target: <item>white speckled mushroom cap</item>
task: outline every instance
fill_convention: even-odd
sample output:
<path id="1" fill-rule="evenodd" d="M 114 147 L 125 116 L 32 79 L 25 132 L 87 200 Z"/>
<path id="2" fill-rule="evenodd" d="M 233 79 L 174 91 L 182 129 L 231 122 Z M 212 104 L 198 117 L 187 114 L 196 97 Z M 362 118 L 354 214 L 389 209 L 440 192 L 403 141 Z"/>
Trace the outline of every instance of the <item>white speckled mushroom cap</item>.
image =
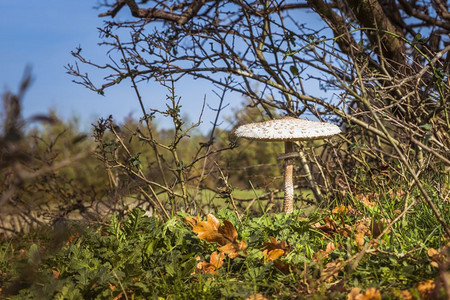
<path id="1" fill-rule="evenodd" d="M 249 139 L 267 141 L 297 141 L 321 139 L 327 137 L 340 133 L 341 131 L 339 127 L 329 123 L 300 119 L 292 117 L 282 117 L 284 118 L 254 123 L 246 124 L 238 127 L 235 131 L 236 136 Z"/>

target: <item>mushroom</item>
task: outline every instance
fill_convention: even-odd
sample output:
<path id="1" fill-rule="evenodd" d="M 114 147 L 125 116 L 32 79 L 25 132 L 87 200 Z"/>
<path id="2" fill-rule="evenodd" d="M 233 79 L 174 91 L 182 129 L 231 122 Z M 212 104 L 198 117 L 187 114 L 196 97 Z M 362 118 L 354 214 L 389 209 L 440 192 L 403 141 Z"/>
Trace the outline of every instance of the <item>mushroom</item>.
<path id="1" fill-rule="evenodd" d="M 284 198 L 283 211 L 287 213 L 292 213 L 294 208 L 294 189 L 293 178 L 294 158 L 298 156 L 298 152 L 293 152 L 293 141 L 303 141 L 321 139 L 340 133 L 341 131 L 339 127 L 335 125 L 323 122 L 313 121 L 290 117 L 282 117 L 284 118 L 246 124 L 238 127 L 235 131 L 236 136 L 252 140 L 275 142 L 285 142 L 285 153 L 279 157 L 285 159 L 284 170 Z"/>

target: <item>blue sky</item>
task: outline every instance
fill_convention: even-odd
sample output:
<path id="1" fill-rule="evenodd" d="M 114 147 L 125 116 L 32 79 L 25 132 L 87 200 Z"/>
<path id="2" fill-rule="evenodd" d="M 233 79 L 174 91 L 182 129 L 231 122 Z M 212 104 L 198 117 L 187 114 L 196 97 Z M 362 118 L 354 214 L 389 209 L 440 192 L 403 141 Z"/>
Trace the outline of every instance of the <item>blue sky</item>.
<path id="1" fill-rule="evenodd" d="M 116 87 L 107 90 L 104 97 L 72 82 L 74 78 L 67 74 L 64 67 L 69 63 L 74 63 L 75 59 L 71 56 L 70 51 L 81 45 L 84 55 L 93 60 L 104 60 L 106 48 L 97 46 L 99 40 L 96 28 L 102 26 L 102 19 L 97 16 L 99 12 L 93 8 L 95 1 L 89 0 L 79 0 L 75 1 L 63 0 L 55 1 L 15 0 L 13 1 L 0 1 L 0 39 L 2 46 L 0 50 L 0 87 L 2 92 L 7 88 L 16 92 L 26 66 L 31 66 L 34 80 L 24 100 L 23 113 L 25 117 L 45 113 L 53 108 L 62 118 L 79 117 L 83 130 L 89 130 L 89 126 L 99 117 L 106 117 L 111 114 L 120 121 L 130 114 L 137 118 L 141 116 L 140 109 L 129 83 L 125 82 Z M 216 103 L 217 98 L 211 91 L 211 87 L 204 89 L 193 87 L 193 80 L 183 80 L 177 86 L 177 93 L 182 96 L 183 112 L 193 121 L 197 120 L 205 95 L 212 106 Z M 163 110 L 166 90 L 155 83 L 150 83 L 143 87 L 145 106 Z M 213 118 L 213 112 L 206 108 L 204 123 L 208 124 Z M 159 123 L 164 127 L 165 121 L 161 119 Z M 232 113 L 228 108 L 228 114 Z"/>
<path id="2" fill-rule="evenodd" d="M 102 27 L 102 19 L 97 16 L 99 12 L 93 8 L 96 2 L 91 0 L 49 0 L 45 1 L 29 0 L 15 0 L 13 1 L 0 1 L 0 40 L 2 45 L 0 49 L 0 89 L 3 93 L 5 87 L 16 92 L 26 66 L 31 66 L 34 81 L 24 100 L 24 116 L 28 117 L 32 115 L 45 113 L 53 108 L 62 118 L 79 117 L 82 130 L 89 130 L 91 124 L 99 117 L 106 117 L 111 114 L 120 121 L 130 114 L 137 118 L 141 116 L 139 105 L 128 82 L 124 82 L 119 86 L 106 90 L 105 96 L 101 96 L 83 87 L 72 82 L 74 78 L 66 74 L 65 65 L 76 62 L 69 52 L 79 46 L 83 48 L 83 54 L 90 59 L 104 61 L 107 48 L 98 46 L 99 39 L 96 27 Z M 200 112 L 204 97 L 210 105 L 215 106 L 219 98 L 211 91 L 213 87 L 202 82 L 187 79 L 177 83 L 177 94 L 182 97 L 183 113 L 189 116 L 192 121 L 196 121 Z M 166 90 L 155 83 L 151 82 L 142 87 L 146 107 L 164 109 Z M 238 106 L 244 100 L 238 95 L 231 94 L 225 101 L 231 105 L 224 111 L 224 115 L 232 116 L 232 108 Z M 209 128 L 209 123 L 214 117 L 214 112 L 205 107 L 203 129 Z M 162 120 L 158 120 L 161 126 L 168 125 Z"/>

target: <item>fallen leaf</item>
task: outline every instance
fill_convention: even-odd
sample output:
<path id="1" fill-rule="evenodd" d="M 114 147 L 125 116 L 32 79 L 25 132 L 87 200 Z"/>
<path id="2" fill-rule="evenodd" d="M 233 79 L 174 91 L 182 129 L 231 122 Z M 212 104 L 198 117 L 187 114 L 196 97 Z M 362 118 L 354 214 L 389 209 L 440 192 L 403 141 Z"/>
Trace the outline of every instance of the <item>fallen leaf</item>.
<path id="1" fill-rule="evenodd" d="M 215 275 L 216 271 L 223 265 L 223 261 L 225 257 L 225 253 L 220 253 L 220 255 L 215 251 L 211 254 L 209 262 L 205 262 L 205 261 L 197 263 L 196 270 L 192 275 L 198 273 L 206 274 L 207 273 L 214 275 Z"/>
<path id="2" fill-rule="evenodd" d="M 336 207 L 332 210 L 332 214 L 345 214 L 349 212 L 349 208 L 343 205 Z"/>
<path id="3" fill-rule="evenodd" d="M 357 232 L 355 235 L 355 241 L 358 246 L 360 249 L 363 248 L 365 242 L 364 237 L 365 236 L 364 232 Z"/>
<path id="4" fill-rule="evenodd" d="M 384 226 L 385 220 L 377 220 L 374 218 L 372 218 L 370 226 L 372 236 L 375 238 L 379 236 L 383 231 L 384 230 Z"/>
<path id="5" fill-rule="evenodd" d="M 327 245 L 325 250 L 320 249 L 320 250 L 316 252 L 313 256 L 313 261 L 315 262 L 319 262 L 324 260 L 329 257 L 329 254 L 336 250 L 336 247 L 333 242 L 329 242 Z"/>
<path id="6" fill-rule="evenodd" d="M 58 279 L 60 274 L 61 273 L 56 270 L 56 269 L 52 269 L 52 273 L 53 273 L 55 279 Z"/>
<path id="7" fill-rule="evenodd" d="M 267 249 L 263 251 L 263 255 L 265 258 L 265 262 L 268 262 L 273 261 L 280 257 L 284 255 L 285 251 L 281 249 L 267 250 Z"/>
<path id="8" fill-rule="evenodd" d="M 267 300 L 269 299 L 263 296 L 264 295 L 257 293 L 259 294 L 254 294 L 246 298 L 245 300 Z"/>
<path id="9" fill-rule="evenodd" d="M 419 282 L 417 285 L 417 289 L 421 295 L 423 299 L 429 299 L 429 295 L 430 297 L 435 287 L 435 281 L 432 279 L 431 279 L 424 282 Z"/>
<path id="10" fill-rule="evenodd" d="M 400 300 L 412 300 L 413 298 L 413 297 L 409 290 L 403 290 L 403 292 L 402 290 L 398 296 Z"/>
<path id="11" fill-rule="evenodd" d="M 376 288 L 372 287 L 368 289 L 367 289 L 364 295 L 365 298 L 358 299 L 358 297 L 356 300 L 376 300 L 380 300 L 382 299 L 381 294 Z"/>
<path id="12" fill-rule="evenodd" d="M 220 253 L 220 255 L 215 251 L 211 254 L 210 259 L 210 264 L 212 264 L 216 269 L 220 268 L 223 264 L 223 262 L 225 255 L 224 253 Z"/>
<path id="13" fill-rule="evenodd" d="M 270 242 L 264 242 L 265 246 L 263 250 L 263 255 L 265 258 L 265 262 L 273 261 L 291 251 L 291 248 L 287 245 L 285 241 L 278 242 L 275 237 L 271 236 L 270 237 Z"/>
<path id="14" fill-rule="evenodd" d="M 373 199 L 378 195 L 374 194 L 375 195 L 358 194 L 355 198 L 360 202 L 367 206 L 372 208 L 372 207 L 376 206 L 376 202 L 373 201 Z"/>
<path id="15" fill-rule="evenodd" d="M 352 229 L 349 225 L 345 224 L 343 226 L 339 227 L 336 222 L 332 219 L 326 216 L 323 220 L 325 224 L 316 223 L 311 226 L 313 228 L 321 230 L 328 236 L 331 237 L 336 233 L 337 233 L 345 237 L 349 237 L 351 235 Z"/>
<path id="16" fill-rule="evenodd" d="M 196 217 L 191 217 L 187 216 L 185 217 L 186 225 L 187 225 L 191 227 L 195 226 L 197 224 L 198 220 L 198 218 Z"/>
<path id="17" fill-rule="evenodd" d="M 232 259 L 240 255 L 239 254 L 239 253 L 247 248 L 247 245 L 245 241 L 241 241 L 241 242 L 228 243 L 225 245 L 217 249 L 227 254 L 231 259 Z"/>
<path id="18" fill-rule="evenodd" d="M 312 225 L 313 228 L 322 230 L 325 233 L 331 236 L 331 235 L 337 231 L 337 226 L 335 221 L 328 217 L 325 217 L 323 220 L 325 224 L 322 224 L 318 222 Z"/>
<path id="19" fill-rule="evenodd" d="M 211 214 L 207 214 L 207 221 L 203 221 L 197 222 L 197 224 L 193 226 L 193 232 L 197 234 L 200 239 L 204 239 L 209 242 L 215 242 L 221 245 L 224 245 L 228 243 L 228 240 L 224 236 L 219 230 L 221 224 L 219 220 Z"/>
<path id="20" fill-rule="evenodd" d="M 114 298 L 113 299 L 113 300 L 117 300 L 121 299 L 124 294 L 124 292 L 122 291 Z"/>
<path id="21" fill-rule="evenodd" d="M 224 220 L 224 229 L 220 228 L 219 231 L 220 232 L 224 235 L 225 238 L 232 242 L 235 242 L 238 236 L 238 234 L 235 228 L 232 223 L 227 220 Z"/>
<path id="22" fill-rule="evenodd" d="M 199 238 L 205 240 L 209 242 L 213 242 L 217 243 L 222 246 L 217 249 L 226 254 L 231 258 L 238 257 L 240 252 L 246 249 L 247 245 L 245 241 L 238 242 L 237 240 L 238 234 L 233 224 L 227 220 L 224 220 L 224 224 L 222 227 L 220 221 L 216 217 L 211 214 L 207 214 L 207 221 L 199 221 L 193 218 L 187 217 L 185 219 L 188 224 L 192 224 L 192 229 L 194 233 L 196 233 Z"/>
<path id="23" fill-rule="evenodd" d="M 342 268 L 342 262 L 337 260 L 326 264 L 326 265 L 324 269 L 321 274 L 321 280 L 325 281 L 326 282 L 331 282 L 335 276 L 337 276 L 339 272 Z"/>
<path id="24" fill-rule="evenodd" d="M 347 296 L 347 300 L 380 300 L 382 299 L 381 294 L 376 288 L 372 287 L 368 289 L 367 289 L 365 293 L 363 294 L 361 293 L 361 289 L 359 288 L 353 288 L 349 294 Z"/>
<path id="25" fill-rule="evenodd" d="M 356 298 L 356 296 L 360 295 L 360 293 L 361 289 L 357 287 L 353 288 L 352 289 L 348 295 L 347 296 L 347 300 L 355 300 Z"/>

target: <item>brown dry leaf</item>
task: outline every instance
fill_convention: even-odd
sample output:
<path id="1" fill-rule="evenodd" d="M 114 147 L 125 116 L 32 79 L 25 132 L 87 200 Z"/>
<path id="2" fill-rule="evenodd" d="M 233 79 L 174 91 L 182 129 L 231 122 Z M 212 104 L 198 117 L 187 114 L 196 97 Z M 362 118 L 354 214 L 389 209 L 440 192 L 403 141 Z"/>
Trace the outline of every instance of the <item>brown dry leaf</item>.
<path id="1" fill-rule="evenodd" d="M 17 257 L 19 260 L 23 259 L 24 256 L 27 252 L 28 251 L 24 249 L 20 249 L 19 251 L 19 255 L 18 253 Z"/>
<path id="2" fill-rule="evenodd" d="M 357 287 L 353 288 L 352 289 L 348 295 L 347 296 L 347 300 L 355 300 L 356 296 L 360 295 L 360 293 L 361 289 Z"/>
<path id="3" fill-rule="evenodd" d="M 254 294 L 246 298 L 245 300 L 269 300 L 269 299 L 265 297 L 261 294 L 257 293 L 259 294 Z"/>
<path id="4" fill-rule="evenodd" d="M 215 242 L 221 245 L 224 245 L 228 243 L 227 239 L 225 238 L 223 234 L 219 232 L 220 227 L 221 223 L 216 217 L 211 214 L 207 214 L 207 221 L 203 221 L 197 222 L 197 224 L 193 226 L 193 232 L 197 234 L 200 239 L 204 239 L 209 242 Z"/>
<path id="5" fill-rule="evenodd" d="M 331 282 L 335 276 L 337 276 L 342 267 L 342 263 L 343 262 L 339 261 L 343 259 L 339 259 L 326 264 L 326 265 L 324 270 L 322 271 L 320 280 L 327 282 Z"/>
<path id="6" fill-rule="evenodd" d="M 396 197 L 400 198 L 404 196 L 405 194 L 406 196 L 406 192 L 402 189 L 400 188 L 395 191 L 395 193 L 392 189 L 388 194 L 389 196 L 393 198 Z"/>
<path id="7" fill-rule="evenodd" d="M 265 262 L 268 262 L 273 261 L 280 257 L 284 255 L 285 251 L 281 249 L 267 250 L 267 249 L 263 251 L 263 255 L 265 258 Z"/>
<path id="8" fill-rule="evenodd" d="M 365 293 L 361 295 L 361 289 L 359 288 L 353 288 L 349 294 L 347 296 L 347 300 L 380 300 L 382 299 L 381 294 L 376 288 L 372 287 L 368 289 L 367 289 Z"/>
<path id="9" fill-rule="evenodd" d="M 265 258 L 265 262 L 273 261 L 291 251 L 291 248 L 287 245 L 285 241 L 283 240 L 279 243 L 274 236 L 270 236 L 270 242 L 264 242 L 265 246 L 263 250 L 263 255 Z"/>
<path id="10" fill-rule="evenodd" d="M 432 279 L 431 279 L 424 282 L 421 282 L 417 284 L 417 289 L 423 298 L 428 299 L 429 297 L 432 293 L 435 288 L 435 281 Z"/>
<path id="11" fill-rule="evenodd" d="M 359 248 L 362 249 L 364 245 L 365 241 L 364 239 L 365 233 L 363 232 L 357 232 L 355 235 L 355 241 Z"/>
<path id="12" fill-rule="evenodd" d="M 233 224 L 227 220 L 224 220 L 224 225 L 222 228 L 220 221 L 216 217 L 211 214 L 207 214 L 207 221 L 199 221 L 193 218 L 187 217 L 185 218 L 188 223 L 193 225 L 192 231 L 196 233 L 199 238 L 205 240 L 209 242 L 213 242 L 217 243 L 223 247 L 217 248 L 224 253 L 228 254 L 229 258 L 234 258 L 238 256 L 241 251 L 245 250 L 247 246 L 245 241 L 237 242 L 238 234 Z"/>
<path id="13" fill-rule="evenodd" d="M 374 199 L 376 195 L 371 195 L 371 196 L 364 194 L 357 194 L 355 198 L 359 201 L 365 205 L 369 207 L 373 207 L 376 206 L 376 202 L 372 200 Z"/>
<path id="14" fill-rule="evenodd" d="M 356 300 L 380 300 L 382 299 L 380 291 L 373 287 L 367 289 L 364 295 L 364 298 L 359 299 L 358 297 Z"/>
<path id="15" fill-rule="evenodd" d="M 73 243 L 74 240 L 80 236 L 80 232 L 79 234 L 78 232 L 74 234 L 69 236 L 67 243 L 66 241 L 66 246 L 67 246 Z"/>
<path id="16" fill-rule="evenodd" d="M 440 264 L 444 261 L 444 256 L 434 248 L 429 248 L 427 252 L 427 253 L 431 260 L 431 265 L 434 267 L 438 268 Z"/>
<path id="17" fill-rule="evenodd" d="M 220 253 L 220 255 L 215 251 L 211 254 L 210 259 L 210 264 L 212 264 L 216 269 L 220 268 L 223 264 L 223 261 L 225 257 L 225 253 Z"/>
<path id="18" fill-rule="evenodd" d="M 325 250 L 320 249 L 320 250 L 316 252 L 313 256 L 313 261 L 316 262 L 322 261 L 329 257 L 329 254 L 335 250 L 336 250 L 336 247 L 333 242 L 329 242 L 327 245 Z"/>
<path id="19" fill-rule="evenodd" d="M 239 253 L 247 248 L 247 245 L 245 241 L 241 241 L 241 242 L 228 243 L 225 245 L 217 249 L 227 254 L 231 259 L 232 259 L 240 255 L 239 254 Z"/>
<path id="20" fill-rule="evenodd" d="M 362 232 L 366 234 L 367 235 L 369 235 L 370 231 L 370 225 L 371 219 L 367 217 L 363 217 L 363 218 L 357 220 L 355 230 L 358 232 Z"/>
<path id="21" fill-rule="evenodd" d="M 185 219 L 185 224 L 191 227 L 194 227 L 198 222 L 198 218 L 196 217 L 192 217 L 186 216 Z"/>
<path id="22" fill-rule="evenodd" d="M 330 253 L 334 251 L 335 249 L 336 251 L 336 247 L 334 243 L 335 242 L 329 242 L 326 247 L 326 250 L 324 250 L 328 253 Z"/>
<path id="23" fill-rule="evenodd" d="M 403 290 L 403 292 L 402 290 L 398 296 L 400 300 L 412 300 L 413 298 L 413 297 L 409 290 Z"/>
<path id="24" fill-rule="evenodd" d="M 52 272 L 55 279 L 58 279 L 59 278 L 60 272 L 59 273 L 56 269 L 52 269 Z"/>
<path id="25" fill-rule="evenodd" d="M 114 285 L 115 284 L 109 283 L 109 289 L 113 291 L 118 287 Z"/>
<path id="26" fill-rule="evenodd" d="M 332 214 L 345 214 L 349 212 L 349 208 L 343 205 L 342 205 L 338 207 L 336 207 L 332 210 Z"/>
<path id="27" fill-rule="evenodd" d="M 117 300 L 121 299 L 124 294 L 124 292 L 122 291 L 114 298 L 113 299 L 113 300 Z"/>
<path id="28" fill-rule="evenodd" d="M 318 222 L 311 226 L 313 228 L 322 230 L 326 235 L 330 237 L 337 233 L 345 237 L 347 237 L 351 235 L 352 229 L 349 225 L 345 224 L 343 226 L 339 227 L 336 222 L 332 219 L 328 217 L 326 217 L 322 220 L 326 223 L 322 225 Z"/>
<path id="29" fill-rule="evenodd" d="M 336 232 L 337 226 L 335 221 L 328 217 L 326 217 L 322 220 L 326 223 L 322 225 L 318 222 L 312 225 L 313 228 L 322 230 L 324 233 L 330 236 Z"/>
<path id="30" fill-rule="evenodd" d="M 235 242 L 238 236 L 238 234 L 235 228 L 232 223 L 227 220 L 224 220 L 224 226 L 223 230 L 221 227 L 219 230 L 224 236 L 226 238 L 230 241 L 233 242 Z"/>
<path id="31" fill-rule="evenodd" d="M 197 263 L 196 270 L 195 272 L 190 275 L 192 275 L 198 273 L 206 274 L 207 273 L 214 275 L 215 275 L 216 271 L 223 265 L 223 261 L 225 257 L 225 253 L 220 253 L 220 255 L 215 251 L 211 254 L 210 258 L 210 262 L 201 262 Z"/>

